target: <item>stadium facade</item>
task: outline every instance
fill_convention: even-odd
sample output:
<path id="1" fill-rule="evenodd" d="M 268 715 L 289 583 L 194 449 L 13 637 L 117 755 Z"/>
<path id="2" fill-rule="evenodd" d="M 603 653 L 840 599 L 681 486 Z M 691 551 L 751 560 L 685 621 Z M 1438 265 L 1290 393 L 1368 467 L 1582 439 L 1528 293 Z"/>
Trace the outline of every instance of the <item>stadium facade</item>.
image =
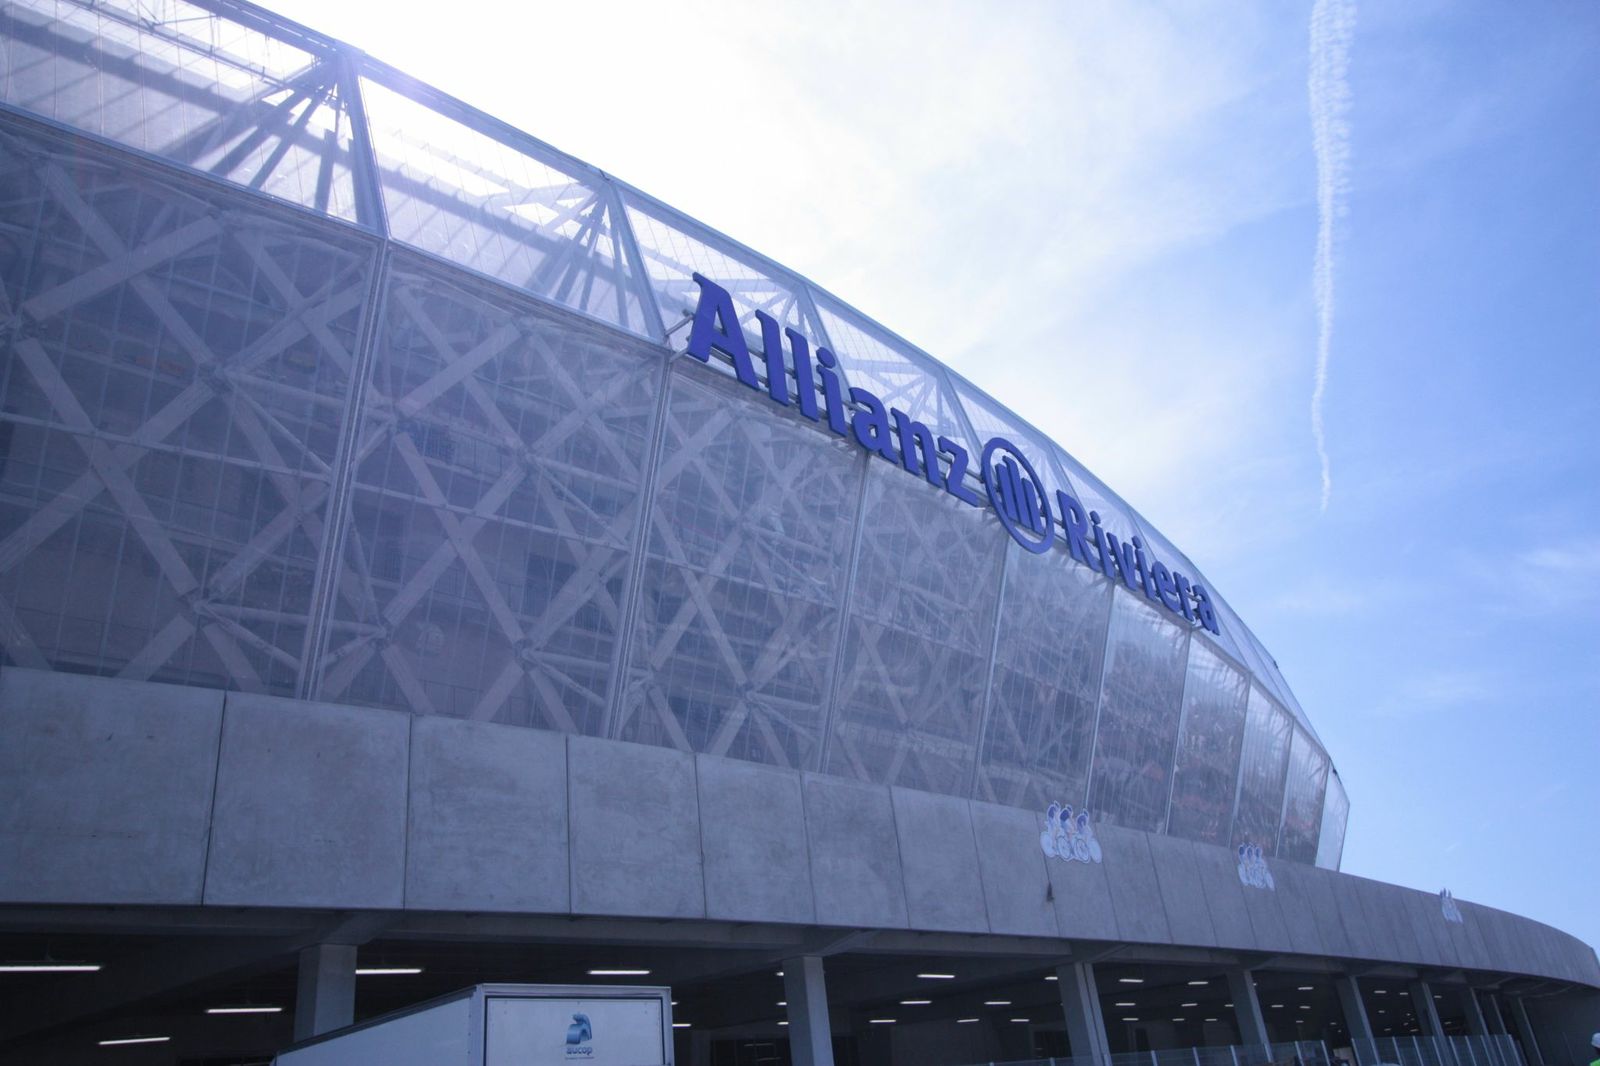
<path id="1" fill-rule="evenodd" d="M 680 1062 L 952 1063 L 1071 1055 L 1085 1064 L 1351 1058 L 1423 1066 L 1514 1066 L 1575 1059 L 1600 977 L 1593 949 L 1547 926 L 1485 907 L 1338 873 L 1349 803 L 1331 758 L 1268 653 L 1191 560 L 1057 444 L 946 367 L 808 281 L 609 176 L 341 44 L 243 2 L 2 0 L 0 41 L 0 964 L 99 966 L 85 973 L 6 973 L 0 1061 L 259 1062 L 290 1040 L 479 981 L 584 980 L 591 970 L 644 970 L 675 989 Z"/>

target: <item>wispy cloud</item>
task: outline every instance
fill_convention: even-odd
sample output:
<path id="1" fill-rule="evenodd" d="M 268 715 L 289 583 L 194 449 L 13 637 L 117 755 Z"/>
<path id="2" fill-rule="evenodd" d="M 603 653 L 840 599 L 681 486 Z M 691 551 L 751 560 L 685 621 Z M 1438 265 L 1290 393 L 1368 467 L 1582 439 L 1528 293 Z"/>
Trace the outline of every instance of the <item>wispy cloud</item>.
<path id="1" fill-rule="evenodd" d="M 1336 225 L 1347 211 L 1350 159 L 1350 110 L 1349 55 L 1354 33 L 1356 8 L 1349 0 L 1315 0 L 1310 23 L 1310 65 L 1308 81 L 1309 105 L 1317 170 L 1318 230 L 1313 271 L 1313 288 L 1318 317 L 1318 331 L 1314 389 L 1311 401 L 1311 424 L 1321 472 L 1320 510 L 1326 512 L 1331 498 L 1332 482 L 1324 420 L 1324 405 L 1333 328 Z"/>

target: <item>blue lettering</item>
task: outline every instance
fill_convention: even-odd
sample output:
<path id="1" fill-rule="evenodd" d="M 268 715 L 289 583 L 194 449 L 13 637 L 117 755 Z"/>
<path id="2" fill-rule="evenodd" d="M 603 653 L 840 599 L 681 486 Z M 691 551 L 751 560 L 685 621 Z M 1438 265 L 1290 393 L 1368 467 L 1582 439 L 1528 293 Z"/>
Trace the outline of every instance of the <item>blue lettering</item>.
<path id="1" fill-rule="evenodd" d="M 896 431 L 903 468 L 913 475 L 921 475 L 932 485 L 943 487 L 937 445 L 929 428 L 921 422 L 911 420 L 906 413 L 898 409 L 891 409 L 890 414 Z"/>
<path id="2" fill-rule="evenodd" d="M 787 384 L 787 373 L 779 325 L 770 315 L 758 310 L 754 314 L 760 326 L 762 335 L 769 395 L 773 401 L 783 406 L 790 406 L 790 399 Z"/>
<path id="3" fill-rule="evenodd" d="M 828 424 L 835 433 L 844 436 L 848 431 L 842 397 L 840 380 L 836 372 L 837 360 L 833 353 L 827 348 L 818 348 L 816 352 L 816 360 L 819 366 L 818 374 L 823 384 L 824 405 L 826 409 Z"/>
<path id="4" fill-rule="evenodd" d="M 965 476 L 969 460 L 968 452 L 960 445 L 941 435 L 937 441 L 941 454 L 948 456 L 950 460 L 949 468 L 943 483 L 945 490 L 953 496 L 972 506 L 980 506 L 980 497 L 965 485 Z"/>
<path id="5" fill-rule="evenodd" d="M 853 387 L 849 390 L 851 399 L 861 409 L 856 411 L 852 419 L 852 426 L 856 440 L 863 447 L 891 460 L 897 457 L 896 449 L 891 436 L 887 413 L 880 399 L 868 390 Z"/>
<path id="6" fill-rule="evenodd" d="M 720 351 L 732 359 L 738 380 L 751 388 L 760 388 L 751 360 L 751 355 L 730 294 L 723 288 L 696 272 L 691 276 L 701 289 L 686 350 L 687 354 L 708 363 L 712 350 Z"/>
<path id="7" fill-rule="evenodd" d="M 1095 569 L 1099 569 L 1099 562 L 1089 558 L 1089 545 L 1085 538 L 1088 531 L 1088 522 L 1080 502 L 1064 490 L 1057 490 L 1057 497 L 1062 516 L 1062 522 L 1066 535 L 1070 553 L 1077 562 Z"/>

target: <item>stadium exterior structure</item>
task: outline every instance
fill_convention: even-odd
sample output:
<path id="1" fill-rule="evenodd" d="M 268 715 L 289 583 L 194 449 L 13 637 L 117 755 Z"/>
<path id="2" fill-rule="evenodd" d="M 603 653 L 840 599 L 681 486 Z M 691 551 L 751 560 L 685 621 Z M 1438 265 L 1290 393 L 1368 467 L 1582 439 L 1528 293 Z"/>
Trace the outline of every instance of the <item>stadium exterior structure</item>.
<path id="1" fill-rule="evenodd" d="M 257 1062 L 291 1040 L 474 982 L 578 980 L 642 968 L 675 990 L 680 1062 L 945 1063 L 1069 1054 L 1084 1065 L 1341 1057 L 1422 1066 L 1514 1066 L 1579 1058 L 1600 975 L 1593 949 L 1550 927 L 1490 908 L 1338 873 L 1349 804 L 1336 770 L 1273 660 L 1191 561 L 1055 443 L 953 372 L 806 280 L 592 168 L 335 41 L 233 0 L 0 1 L 0 909 L 0 1062 Z"/>

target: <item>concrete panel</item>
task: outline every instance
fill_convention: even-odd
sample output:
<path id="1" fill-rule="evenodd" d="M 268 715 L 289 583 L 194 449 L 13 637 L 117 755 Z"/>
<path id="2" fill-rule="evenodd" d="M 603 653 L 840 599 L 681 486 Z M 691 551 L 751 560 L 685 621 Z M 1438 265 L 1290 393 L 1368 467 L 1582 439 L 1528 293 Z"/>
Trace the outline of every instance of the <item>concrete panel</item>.
<path id="1" fill-rule="evenodd" d="M 1310 886 L 1310 868 L 1300 863 L 1284 861 L 1274 864 L 1279 910 L 1284 921 L 1292 948 L 1297 954 L 1320 955 L 1325 952 L 1325 941 L 1314 914 L 1315 903 Z"/>
<path id="2" fill-rule="evenodd" d="M 1381 910 L 1381 920 L 1388 935 L 1390 957 L 1414 962 L 1423 960 L 1424 954 L 1407 897 L 1414 894 L 1413 890 L 1378 881 L 1366 881 L 1366 889 Z"/>
<path id="3" fill-rule="evenodd" d="M 50 903 L 196 904 L 201 899 L 223 699 L 218 691 L 8 668 L 0 676 L 0 901 Z"/>
<path id="4" fill-rule="evenodd" d="M 1057 926 L 1062 937 L 1113 941 L 1120 939 L 1106 865 L 1050 858 L 1046 863 Z M 1047 820 L 1042 812 L 1035 812 L 1035 847 Z M 1099 837 L 1104 851 L 1104 834 L 1100 833 Z"/>
<path id="5" fill-rule="evenodd" d="M 794 772 L 728 759 L 700 755 L 697 765 L 707 916 L 714 919 L 808 923 L 815 920 L 808 851 L 805 845 L 804 812 L 800 776 Z"/>
<path id="6" fill-rule="evenodd" d="M 1203 946 L 1215 945 L 1216 935 L 1202 885 L 1195 845 L 1188 841 L 1161 835 L 1149 835 L 1147 839 L 1169 929 L 1174 943 Z"/>
<path id="7" fill-rule="evenodd" d="M 1293 951 L 1286 923 L 1280 909 L 1278 888 L 1265 889 L 1242 885 L 1242 895 L 1258 949 L 1266 951 Z M 1269 858 L 1267 862 L 1276 884 L 1278 874 L 1285 863 Z"/>
<path id="8" fill-rule="evenodd" d="M 405 905 L 413 909 L 563 913 L 570 910 L 565 736 L 537 730 L 431 716 L 412 718 Z"/>
<path id="9" fill-rule="evenodd" d="M 1355 958 L 1378 960 L 1387 959 L 1389 954 L 1381 926 L 1368 913 L 1364 894 L 1360 890 L 1362 879 L 1348 875 L 1340 875 L 1335 884 L 1335 899 L 1341 922 L 1350 940 L 1352 953 Z"/>
<path id="10" fill-rule="evenodd" d="M 409 716 L 394 712 L 229 692 L 225 705 L 205 898 L 206 904 L 362 908 L 399 908 L 403 900 Z"/>
<path id="11" fill-rule="evenodd" d="M 803 776 L 806 833 L 811 855 L 811 879 L 816 905 L 816 921 L 822 925 L 907 927 L 908 917 L 893 809 L 888 788 L 809 773 Z"/>
<path id="12" fill-rule="evenodd" d="M 915 929 L 972 932 L 988 932 L 988 921 L 969 804 L 965 799 L 893 787 L 891 793 L 910 927 Z"/>
<path id="13" fill-rule="evenodd" d="M 1218 946 L 1243 950 L 1254 950 L 1258 945 L 1248 914 L 1244 894 L 1247 890 L 1238 878 L 1236 853 L 1230 848 L 1197 844 L 1194 852 L 1197 869 L 1217 940 Z"/>
<path id="14" fill-rule="evenodd" d="M 974 801 L 970 806 L 990 930 L 996 934 L 1056 936 L 1058 931 L 1045 856 L 1038 842 L 1043 817 L 1036 812 Z"/>
<path id="15" fill-rule="evenodd" d="M 1494 964 L 1491 952 L 1484 942 L 1479 915 L 1480 908 L 1473 904 L 1458 900 L 1458 906 L 1465 920 L 1461 923 L 1451 923 L 1463 936 L 1458 939 L 1465 952 L 1466 958 L 1464 965 L 1477 969 L 1491 969 Z"/>
<path id="16" fill-rule="evenodd" d="M 568 740 L 568 779 L 571 846 L 572 907 L 573 913 L 671 917 L 702 917 L 706 914 L 695 759 L 694 755 L 657 747 L 573 735 Z"/>
<path id="17" fill-rule="evenodd" d="M 1425 892 L 1408 890 L 1403 893 L 1404 904 L 1410 925 L 1416 938 L 1421 953 L 1416 961 L 1436 966 L 1449 966 L 1449 955 L 1452 948 L 1445 927 L 1448 923 L 1444 920 L 1438 897 Z"/>
<path id="18" fill-rule="evenodd" d="M 1119 935 L 1122 939 L 1138 943 L 1168 944 L 1173 942 L 1150 849 L 1148 834 L 1109 826 L 1096 831 L 1104 852 L 1104 866 Z"/>
<path id="19" fill-rule="evenodd" d="M 1351 939 L 1345 928 L 1335 899 L 1336 891 L 1335 886 L 1341 875 L 1313 867 L 1306 867 L 1303 871 L 1303 881 L 1307 890 L 1311 914 L 1318 927 L 1326 955 L 1337 957 L 1349 957 L 1354 954 Z"/>

